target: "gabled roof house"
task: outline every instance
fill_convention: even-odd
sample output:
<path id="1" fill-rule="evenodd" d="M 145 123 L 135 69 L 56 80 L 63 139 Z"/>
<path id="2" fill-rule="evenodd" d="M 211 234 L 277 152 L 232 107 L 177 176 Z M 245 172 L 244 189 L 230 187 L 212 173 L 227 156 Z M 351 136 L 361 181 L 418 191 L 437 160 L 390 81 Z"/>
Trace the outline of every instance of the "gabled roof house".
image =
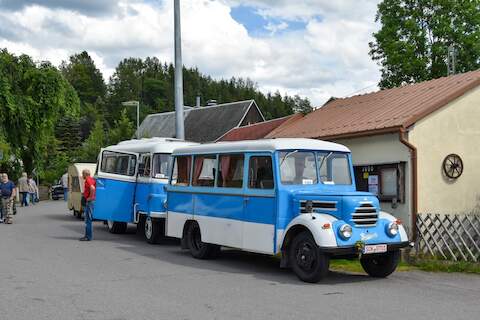
<path id="1" fill-rule="evenodd" d="M 264 117 L 254 100 L 247 100 L 245 101 L 235 102 L 203 107 L 191 108 L 186 108 L 184 112 L 185 118 L 185 139 L 190 141 L 199 142 L 214 142 L 226 133 L 231 129 L 265 121 Z M 165 113 L 151 114 L 144 119 L 136 133 L 136 137 L 140 138 L 149 137 L 175 137 L 175 112 L 167 112 Z"/>
<path id="2" fill-rule="evenodd" d="M 350 148 L 352 152 L 357 188 L 375 193 L 379 196 L 383 209 L 400 216 L 414 234 L 417 213 L 459 213 L 480 210 L 480 193 L 478 189 L 480 178 L 480 70 L 479 70 L 414 84 L 346 98 L 332 99 L 319 109 L 294 122 L 281 125 L 267 135 L 268 138 L 283 137 L 302 137 L 329 140 L 344 144 Z"/>

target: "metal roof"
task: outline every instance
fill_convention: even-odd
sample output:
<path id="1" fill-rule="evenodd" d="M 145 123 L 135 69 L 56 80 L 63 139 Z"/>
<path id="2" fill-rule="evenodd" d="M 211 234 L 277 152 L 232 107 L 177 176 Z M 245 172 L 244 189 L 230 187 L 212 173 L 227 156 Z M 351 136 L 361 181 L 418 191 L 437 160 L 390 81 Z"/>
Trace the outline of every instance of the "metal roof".
<path id="1" fill-rule="evenodd" d="M 251 140 L 259 139 L 263 138 L 273 130 L 287 121 L 292 121 L 290 120 L 302 116 L 299 114 L 295 114 L 284 117 L 270 120 L 245 126 L 233 128 L 217 140 L 220 141 L 228 141 Z"/>
<path id="2" fill-rule="evenodd" d="M 327 104 L 299 120 L 284 126 L 280 126 L 267 136 L 268 138 L 277 137 L 333 138 L 338 138 L 363 134 L 372 134 L 395 131 L 401 128 L 408 128 L 416 122 L 461 96 L 470 90 L 480 85 L 480 70 L 473 71 L 391 89 L 382 90 L 377 92 L 345 98 L 331 100 Z"/>
<path id="3" fill-rule="evenodd" d="M 185 139 L 198 142 L 210 142 L 215 141 L 231 129 L 239 126 L 251 107 L 256 107 L 262 118 L 264 118 L 254 100 L 243 101 L 189 109 L 184 111 L 185 119 Z M 160 113 L 148 115 L 141 124 L 136 135 L 138 137 L 175 137 L 175 112 Z"/>
<path id="4" fill-rule="evenodd" d="M 251 140 L 228 142 L 222 142 L 203 144 L 194 146 L 179 148 L 174 151 L 174 154 L 192 154 L 213 153 L 236 152 L 262 151 L 271 152 L 278 150 L 316 150 L 327 151 L 350 152 L 348 148 L 340 144 L 315 139 L 293 138 L 281 138 L 279 139 L 271 139 Z"/>

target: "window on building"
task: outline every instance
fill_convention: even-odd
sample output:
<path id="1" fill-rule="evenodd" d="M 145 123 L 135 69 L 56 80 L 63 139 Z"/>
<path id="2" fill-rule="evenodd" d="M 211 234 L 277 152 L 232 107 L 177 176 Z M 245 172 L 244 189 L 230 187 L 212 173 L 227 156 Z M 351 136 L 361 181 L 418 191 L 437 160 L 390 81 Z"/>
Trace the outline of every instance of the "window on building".
<path id="1" fill-rule="evenodd" d="M 175 158 L 173 169 L 171 184 L 173 185 L 184 186 L 188 186 L 190 182 L 191 160 L 191 156 L 179 156 Z"/>
<path id="2" fill-rule="evenodd" d="M 375 165 L 354 166 L 356 186 L 358 191 L 365 191 L 373 193 L 377 195 L 380 201 L 387 202 L 395 201 L 401 203 L 405 203 L 405 165 L 404 161 L 399 163 Z"/>
<path id="3" fill-rule="evenodd" d="M 219 155 L 219 164 L 218 168 L 219 172 L 217 178 L 217 187 L 236 188 L 243 188 L 243 178 L 244 158 L 244 154 L 232 154 L 230 155 Z"/>
<path id="4" fill-rule="evenodd" d="M 168 170 L 171 159 L 171 156 L 168 154 L 154 154 L 153 159 L 152 170 L 153 168 L 153 177 L 156 178 L 160 179 L 164 179 L 168 178 Z"/>
<path id="5" fill-rule="evenodd" d="M 194 186 L 213 187 L 215 179 L 215 173 L 216 155 L 194 155 L 194 164 L 192 184 Z"/>
<path id="6" fill-rule="evenodd" d="M 274 189 L 274 181 L 272 163 L 272 158 L 269 156 L 254 156 L 250 157 L 249 166 L 249 188 L 256 189 Z"/>
<path id="7" fill-rule="evenodd" d="M 122 175 L 131 176 L 135 176 L 136 162 L 136 157 L 135 155 L 117 152 L 107 151 L 103 151 L 102 156 L 101 171 L 107 173 Z"/>

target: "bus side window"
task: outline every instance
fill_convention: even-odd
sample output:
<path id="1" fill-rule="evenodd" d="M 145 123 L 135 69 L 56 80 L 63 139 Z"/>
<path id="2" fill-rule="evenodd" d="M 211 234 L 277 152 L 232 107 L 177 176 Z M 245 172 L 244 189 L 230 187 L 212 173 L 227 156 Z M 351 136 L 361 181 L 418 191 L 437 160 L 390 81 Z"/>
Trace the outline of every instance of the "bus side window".
<path id="1" fill-rule="evenodd" d="M 215 179 L 215 173 L 216 155 L 194 155 L 194 164 L 192 184 L 194 186 L 200 186 L 213 187 Z"/>
<path id="2" fill-rule="evenodd" d="M 189 156 L 177 156 L 179 157 L 175 157 L 173 170 L 172 175 L 171 183 L 172 185 L 183 186 L 188 186 L 190 181 L 191 157 Z"/>
<path id="3" fill-rule="evenodd" d="M 231 154 L 229 155 L 219 155 L 219 172 L 217 176 L 217 187 L 234 188 L 243 188 L 243 176 L 244 158 L 244 154 Z"/>
<path id="4" fill-rule="evenodd" d="M 274 183 L 272 163 L 272 158 L 269 156 L 251 156 L 249 163 L 249 189 L 274 189 Z"/>

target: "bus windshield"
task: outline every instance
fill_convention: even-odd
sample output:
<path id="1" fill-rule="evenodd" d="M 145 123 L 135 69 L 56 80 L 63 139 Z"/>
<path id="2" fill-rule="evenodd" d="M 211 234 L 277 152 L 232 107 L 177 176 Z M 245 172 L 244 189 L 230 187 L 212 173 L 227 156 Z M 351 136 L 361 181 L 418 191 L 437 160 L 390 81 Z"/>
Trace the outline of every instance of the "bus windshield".
<path id="1" fill-rule="evenodd" d="M 171 155 L 169 154 L 154 154 L 153 159 L 153 177 L 156 178 L 164 179 L 168 178 L 168 170 L 171 159 Z"/>
<path id="2" fill-rule="evenodd" d="M 348 155 L 340 152 L 288 151 L 290 152 L 280 152 L 280 172 L 282 185 L 307 185 L 321 183 L 321 184 L 342 185 L 349 185 L 352 183 Z"/>

